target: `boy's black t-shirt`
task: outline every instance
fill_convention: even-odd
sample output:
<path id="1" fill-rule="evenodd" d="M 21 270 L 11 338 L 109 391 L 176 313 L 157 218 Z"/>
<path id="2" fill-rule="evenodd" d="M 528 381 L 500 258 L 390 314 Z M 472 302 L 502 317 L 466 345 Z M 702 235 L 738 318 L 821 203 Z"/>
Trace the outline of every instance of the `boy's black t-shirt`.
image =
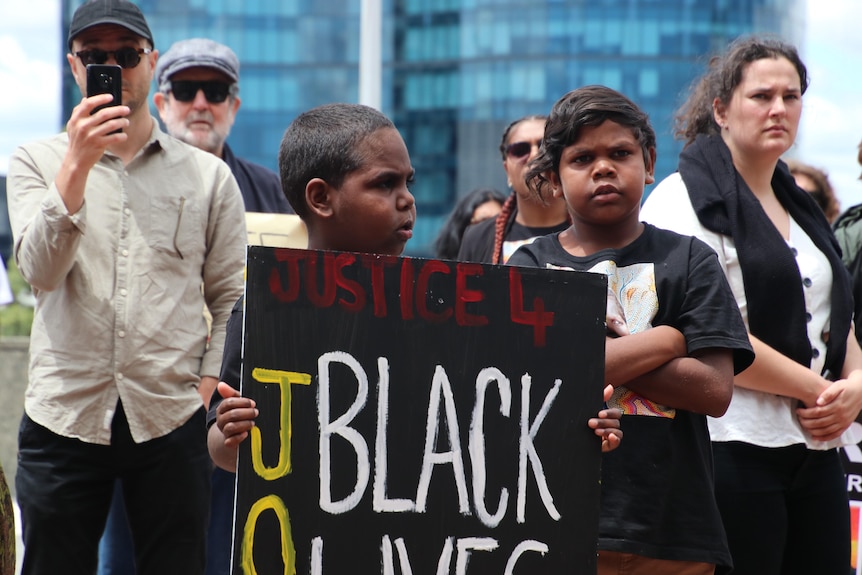
<path id="1" fill-rule="evenodd" d="M 603 457 L 599 548 L 668 560 L 707 562 L 720 566 L 717 572 L 725 572 L 732 564 L 714 493 L 712 454 L 706 416 L 654 403 L 622 387 L 617 387 L 609 404 L 624 410 L 621 425 L 625 435 L 619 447 Z M 604 250 L 587 257 L 575 257 L 564 250 L 556 234 L 537 239 L 514 254 L 508 264 L 535 267 L 597 271 L 608 275 L 609 285 L 622 304 L 630 332 L 636 333 L 657 325 L 673 326 L 685 336 L 689 354 L 699 349 L 720 348 L 733 351 L 735 374 L 751 364 L 754 356 L 743 321 L 714 251 L 700 240 L 644 224 L 642 236 L 624 248 Z"/>
<path id="2" fill-rule="evenodd" d="M 240 390 L 240 382 L 242 351 L 243 317 L 244 307 L 244 298 L 242 295 L 234 305 L 227 323 L 225 343 L 219 380 L 227 383 L 236 389 Z M 207 429 L 216 422 L 216 409 L 223 399 L 215 389 L 211 398 L 206 421 Z"/>

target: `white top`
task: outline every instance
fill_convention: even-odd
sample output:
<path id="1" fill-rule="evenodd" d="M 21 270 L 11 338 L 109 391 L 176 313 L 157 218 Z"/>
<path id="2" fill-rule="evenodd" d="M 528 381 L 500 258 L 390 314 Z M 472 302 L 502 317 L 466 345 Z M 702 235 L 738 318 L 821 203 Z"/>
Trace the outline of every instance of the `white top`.
<path id="1" fill-rule="evenodd" d="M 796 416 L 797 399 L 748 389 L 736 386 L 728 412 L 721 418 L 707 418 L 712 441 L 741 441 L 765 447 L 778 447 L 804 443 L 811 449 L 823 450 L 856 443 L 848 429 L 841 437 L 828 442 L 816 441 L 802 429 Z M 700 238 L 716 251 L 745 323 L 748 328 L 747 304 L 741 270 L 733 239 L 704 228 L 696 216 L 684 183 L 679 173 L 674 173 L 661 182 L 649 196 L 641 211 L 641 219 L 654 225 Z M 826 347 L 822 335 L 829 328 L 832 273 L 828 260 L 796 222 L 791 217 L 790 238 L 788 244 L 794 252 L 803 282 L 806 311 L 811 318 L 808 324 L 808 337 L 813 349 L 810 369 L 820 374 L 824 366 Z"/>

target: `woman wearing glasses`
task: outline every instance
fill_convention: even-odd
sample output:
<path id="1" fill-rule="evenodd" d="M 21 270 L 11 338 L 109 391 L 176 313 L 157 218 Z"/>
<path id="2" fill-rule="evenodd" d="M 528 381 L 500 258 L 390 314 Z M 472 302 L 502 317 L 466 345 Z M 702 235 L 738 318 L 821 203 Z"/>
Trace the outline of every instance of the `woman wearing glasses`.
<path id="1" fill-rule="evenodd" d="M 537 237 L 562 231 L 568 227 L 569 219 L 565 202 L 561 199 L 553 199 L 547 204 L 528 188 L 525 178 L 529 162 L 537 155 L 544 132 L 546 115 L 530 115 L 514 121 L 504 131 L 500 147 L 503 163 L 508 179 L 508 184 L 512 191 L 498 216 L 471 226 L 465 232 L 458 256 L 458 260 L 488 263 L 505 263 L 518 247 L 531 242 Z"/>

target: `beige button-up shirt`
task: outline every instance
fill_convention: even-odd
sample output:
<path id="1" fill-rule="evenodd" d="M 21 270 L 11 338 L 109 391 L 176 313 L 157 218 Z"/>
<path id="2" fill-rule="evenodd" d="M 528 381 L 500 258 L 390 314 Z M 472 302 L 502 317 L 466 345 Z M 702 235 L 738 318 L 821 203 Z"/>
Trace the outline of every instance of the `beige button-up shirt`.
<path id="1" fill-rule="evenodd" d="M 89 174 L 83 208 L 69 216 L 54 182 L 69 143 L 66 133 L 18 148 L 9 161 L 7 193 L 17 261 L 22 275 L 33 286 L 37 302 L 30 343 L 29 381 L 24 408 L 31 419 L 60 435 L 98 444 L 110 444 L 112 418 L 120 397 L 134 441 L 141 442 L 162 436 L 182 425 L 202 404 L 196 389 L 202 376 L 218 376 L 227 321 L 233 304 L 241 294 L 246 237 L 243 200 L 229 168 L 219 158 L 178 141 L 160 130 L 154 118 L 150 140 L 126 167 L 118 157 L 106 152 Z M 202 311 L 206 305 L 213 318 L 211 340 Z"/>

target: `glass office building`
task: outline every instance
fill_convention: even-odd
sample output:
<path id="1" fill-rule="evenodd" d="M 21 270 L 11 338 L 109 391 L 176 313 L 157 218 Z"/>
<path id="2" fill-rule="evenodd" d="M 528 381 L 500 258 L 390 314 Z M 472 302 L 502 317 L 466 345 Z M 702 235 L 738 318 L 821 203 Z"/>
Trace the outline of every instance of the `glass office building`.
<path id="1" fill-rule="evenodd" d="M 498 145 L 507 123 L 526 114 L 547 113 L 554 102 L 569 90 L 587 84 L 603 84 L 624 92 L 649 113 L 658 136 L 657 179 L 674 171 L 681 144 L 672 138 L 672 116 L 692 79 L 701 72 L 710 54 L 724 48 L 731 39 L 746 33 L 773 33 L 800 45 L 804 12 L 803 0 L 382 0 L 382 111 L 392 118 L 404 137 L 418 175 L 413 188 L 420 216 L 408 254 L 428 255 L 436 233 L 459 195 L 481 185 L 507 190 Z M 326 102 L 358 100 L 361 0 L 137 0 L 152 28 L 157 48 L 164 51 L 176 40 L 204 35 L 231 46 L 241 58 L 241 106 L 229 143 L 239 155 L 275 169 L 278 146 L 283 130 L 299 112 Z M 64 118 L 80 96 L 66 71 Z M 64 0 L 64 31 L 80 0 Z"/>

